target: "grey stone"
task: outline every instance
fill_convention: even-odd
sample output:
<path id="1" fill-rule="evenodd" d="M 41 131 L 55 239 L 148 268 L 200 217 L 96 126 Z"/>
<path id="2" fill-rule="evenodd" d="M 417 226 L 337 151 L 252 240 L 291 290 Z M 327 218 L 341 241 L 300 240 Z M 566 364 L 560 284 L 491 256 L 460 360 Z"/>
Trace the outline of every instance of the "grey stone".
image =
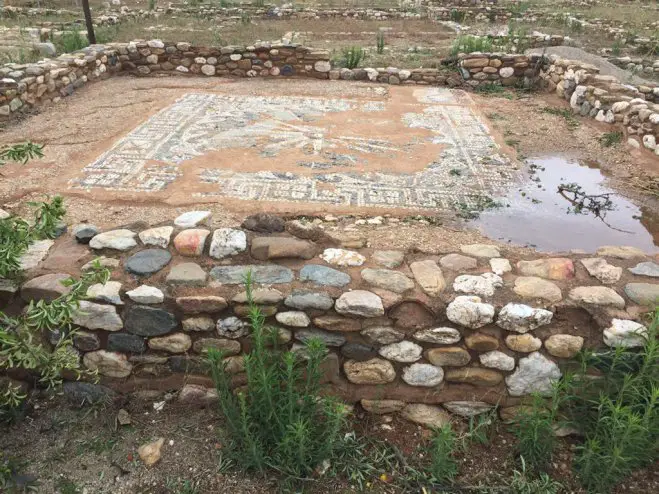
<path id="1" fill-rule="evenodd" d="M 228 317 L 228 318 L 217 320 L 217 334 L 225 338 L 236 339 L 245 336 L 249 333 L 250 325 L 246 321 L 245 322 L 234 316 Z"/>
<path id="2" fill-rule="evenodd" d="M 303 290 L 294 290 L 285 300 L 285 304 L 286 306 L 302 310 L 310 309 L 325 310 L 331 309 L 334 304 L 333 299 L 328 294 Z"/>
<path id="3" fill-rule="evenodd" d="M 278 290 L 270 288 L 252 289 L 252 296 L 253 302 L 257 304 L 274 305 L 284 300 L 283 294 Z M 246 290 L 235 295 L 232 300 L 234 303 L 243 304 L 247 303 L 248 299 Z"/>
<path id="4" fill-rule="evenodd" d="M 497 258 L 501 257 L 499 250 L 496 246 L 484 244 L 472 244 L 468 245 L 461 246 L 461 252 L 464 254 L 476 257 L 491 258 Z"/>
<path id="5" fill-rule="evenodd" d="M 315 264 L 308 264 L 303 267 L 300 272 L 300 281 L 308 281 L 320 285 L 342 287 L 350 283 L 351 279 L 350 275 L 329 267 Z"/>
<path id="6" fill-rule="evenodd" d="M 211 331 L 216 328 L 216 324 L 214 320 L 207 316 L 200 316 L 196 317 L 189 317 L 182 320 L 182 327 L 184 331 L 193 332 L 204 332 Z"/>
<path id="7" fill-rule="evenodd" d="M 471 257 L 466 256 L 459 254 L 452 253 L 442 257 L 439 262 L 440 266 L 443 268 L 454 271 L 458 271 L 471 270 L 477 268 L 477 260 Z"/>
<path id="8" fill-rule="evenodd" d="M 297 340 L 304 342 L 306 342 L 312 339 L 320 339 L 326 346 L 333 347 L 339 347 L 345 343 L 346 339 L 341 333 L 331 332 L 313 328 L 306 328 L 295 331 L 294 335 Z"/>
<path id="9" fill-rule="evenodd" d="M 649 262 L 642 262 L 631 268 L 628 270 L 635 275 L 653 277 L 659 277 L 659 265 L 653 262 L 647 261 Z"/>
<path id="10" fill-rule="evenodd" d="M 347 343 L 342 346 L 340 351 L 342 356 L 347 359 L 358 361 L 364 361 L 369 360 L 378 356 L 377 350 L 371 346 L 359 343 Z"/>
<path id="11" fill-rule="evenodd" d="M 384 309 L 381 298 L 375 294 L 371 292 L 363 290 L 356 290 L 344 293 L 336 300 L 335 309 L 338 313 L 346 315 L 353 315 L 365 317 L 376 317 L 384 315 Z"/>
<path id="12" fill-rule="evenodd" d="M 412 386 L 431 387 L 438 386 L 443 381 L 444 375 L 442 368 L 433 365 L 421 363 L 415 363 L 403 370 L 403 381 Z"/>
<path id="13" fill-rule="evenodd" d="M 442 403 L 442 406 L 452 413 L 458 415 L 465 417 L 472 417 L 492 410 L 494 406 L 485 402 L 475 401 L 453 401 Z"/>
<path id="14" fill-rule="evenodd" d="M 124 264 L 127 272 L 140 276 L 147 276 L 156 273 L 165 267 L 171 260 L 172 256 L 167 250 L 159 249 L 146 249 L 135 254 L 128 258 Z"/>
<path id="15" fill-rule="evenodd" d="M 404 260 L 404 252 L 400 251 L 388 250 L 384 251 L 378 250 L 374 252 L 372 257 L 373 261 L 388 268 L 392 269 L 397 267 L 401 265 Z"/>
<path id="16" fill-rule="evenodd" d="M 114 306 L 110 305 L 104 305 L 82 300 L 79 304 L 79 308 L 72 313 L 72 322 L 76 325 L 90 329 L 102 329 L 108 331 L 118 331 L 123 328 L 123 323 Z"/>
<path id="17" fill-rule="evenodd" d="M 99 233 L 99 229 L 95 225 L 91 224 L 82 223 L 75 226 L 72 232 L 78 243 L 85 244 L 89 244 L 92 238 Z"/>
<path id="18" fill-rule="evenodd" d="M 210 275 L 213 279 L 225 284 L 244 284 L 246 274 L 251 271 L 251 279 L 253 283 L 262 284 L 275 284 L 290 283 L 294 277 L 293 272 L 288 268 L 276 265 L 244 265 L 242 266 L 219 266 L 215 267 L 211 270 Z"/>
<path id="19" fill-rule="evenodd" d="M 239 341 L 230 339 L 208 338 L 203 338 L 195 341 L 193 345 L 193 350 L 197 353 L 205 354 L 210 348 L 216 349 L 224 353 L 228 356 L 233 355 L 237 355 L 242 349 Z"/>
<path id="20" fill-rule="evenodd" d="M 370 341 L 374 343 L 385 345 L 398 342 L 404 340 L 405 334 L 391 327 L 385 326 L 375 326 L 363 330 L 360 334 Z"/>
<path id="21" fill-rule="evenodd" d="M 603 283 L 608 284 L 614 284 L 619 280 L 622 274 L 622 268 L 610 264 L 603 258 L 587 258 L 580 261 L 592 277 L 593 276 Z"/>
<path id="22" fill-rule="evenodd" d="M 143 353 L 146 349 L 146 344 L 144 338 L 133 334 L 125 333 L 113 333 L 108 335 L 107 348 L 110 351 L 133 353 Z"/>
<path id="23" fill-rule="evenodd" d="M 99 338 L 95 333 L 79 330 L 74 333 L 72 338 L 74 346 L 78 349 L 84 352 L 99 350 L 101 343 Z"/>
<path id="24" fill-rule="evenodd" d="M 167 283 L 174 285 L 199 286 L 204 286 L 206 283 L 207 273 L 196 263 L 187 262 L 185 263 L 178 264 L 172 267 L 166 279 Z"/>
<path id="25" fill-rule="evenodd" d="M 503 286 L 503 281 L 501 277 L 493 273 L 486 273 L 477 276 L 471 275 L 461 275 L 455 278 L 453 285 L 454 291 L 486 297 L 492 297 L 497 289 Z"/>
<path id="26" fill-rule="evenodd" d="M 125 327 L 128 332 L 141 336 L 147 336 L 147 337 L 163 335 L 172 331 L 178 325 L 178 321 L 172 313 L 162 309 L 139 305 L 134 305 L 124 310 Z"/>
<path id="27" fill-rule="evenodd" d="M 247 217 L 243 222 L 242 228 L 260 233 L 268 233 L 283 232 L 285 228 L 285 223 L 283 219 L 277 216 L 265 213 L 258 213 Z"/>
<path id="28" fill-rule="evenodd" d="M 624 290 L 627 296 L 636 303 L 642 305 L 655 307 L 659 302 L 659 284 L 641 283 L 629 283 L 625 285 Z M 624 301 L 622 305 L 624 306 Z"/>
<path id="29" fill-rule="evenodd" d="M 371 285 L 400 294 L 413 289 L 415 285 L 414 282 L 402 273 L 396 271 L 385 269 L 376 269 L 366 268 L 361 271 L 362 279 Z"/>
<path id="30" fill-rule="evenodd" d="M 500 351 L 495 350 L 479 355 L 479 360 L 482 365 L 489 368 L 493 368 L 506 371 L 512 371 L 515 366 L 515 359 L 512 357 Z"/>
<path id="31" fill-rule="evenodd" d="M 80 407 L 100 403 L 110 404 L 116 397 L 116 393 L 111 389 L 105 386 L 98 384 L 89 383 L 81 381 L 65 381 L 62 386 L 63 395 L 72 405 Z"/>

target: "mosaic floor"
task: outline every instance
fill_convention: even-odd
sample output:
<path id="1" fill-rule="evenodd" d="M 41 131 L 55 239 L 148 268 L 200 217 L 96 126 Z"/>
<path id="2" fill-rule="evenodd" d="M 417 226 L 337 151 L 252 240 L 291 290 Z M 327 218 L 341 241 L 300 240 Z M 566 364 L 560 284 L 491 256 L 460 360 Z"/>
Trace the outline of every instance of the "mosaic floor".
<path id="1" fill-rule="evenodd" d="M 187 163 L 194 163 L 194 179 L 200 186 L 190 194 L 196 198 L 221 196 L 248 200 L 302 202 L 352 206 L 372 206 L 398 208 L 448 208 L 457 202 L 470 203 L 482 196 L 502 193 L 520 179 L 515 166 L 499 149 L 487 128 L 474 112 L 468 95 L 464 92 L 437 88 L 412 89 L 410 101 L 382 100 L 377 101 L 280 96 L 238 96 L 190 92 L 145 121 L 82 170 L 82 174 L 70 182 L 71 188 L 139 192 L 174 191 Z"/>

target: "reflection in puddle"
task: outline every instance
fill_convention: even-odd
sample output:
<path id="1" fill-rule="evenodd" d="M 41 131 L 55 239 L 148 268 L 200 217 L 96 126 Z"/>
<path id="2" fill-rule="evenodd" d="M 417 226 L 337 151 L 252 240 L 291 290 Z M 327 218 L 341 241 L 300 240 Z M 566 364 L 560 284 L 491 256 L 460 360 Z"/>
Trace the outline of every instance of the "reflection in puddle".
<path id="1" fill-rule="evenodd" d="M 578 248 L 592 253 L 601 245 L 631 245 L 650 253 L 658 251 L 652 233 L 659 222 L 655 213 L 639 208 L 604 185 L 604 177 L 599 169 L 582 166 L 576 162 L 557 157 L 528 160 L 536 167 L 534 177 L 539 182 L 531 181 L 520 190 L 513 191 L 500 202 L 509 206 L 483 212 L 478 219 L 469 223 L 493 239 L 534 247 L 543 251 L 566 251 Z M 578 184 L 580 191 L 590 197 L 608 195 L 613 204 L 613 210 L 599 211 L 599 217 L 594 211 L 575 208 L 575 194 L 558 193 L 559 185 Z"/>

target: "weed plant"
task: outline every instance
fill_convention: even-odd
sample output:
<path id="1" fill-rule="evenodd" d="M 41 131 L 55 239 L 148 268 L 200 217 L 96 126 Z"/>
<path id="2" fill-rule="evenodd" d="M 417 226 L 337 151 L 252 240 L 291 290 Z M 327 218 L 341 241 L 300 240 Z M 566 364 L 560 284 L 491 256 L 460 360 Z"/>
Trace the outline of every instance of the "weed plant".
<path id="1" fill-rule="evenodd" d="M 451 48 L 450 55 L 455 56 L 461 53 L 465 53 L 482 52 L 486 53 L 492 51 L 493 45 L 492 40 L 488 37 L 484 36 L 462 35 L 456 38 Z"/>
<path id="2" fill-rule="evenodd" d="M 87 47 L 89 43 L 86 37 L 76 30 L 77 31 L 68 31 L 64 32 L 57 38 L 54 41 L 58 53 L 70 53 Z"/>
<path id="3" fill-rule="evenodd" d="M 327 350 L 321 341 L 314 339 L 307 341 L 303 352 L 284 351 L 278 348 L 275 330 L 265 326 L 265 316 L 253 301 L 251 273 L 245 279 L 252 335 L 252 350 L 244 359 L 247 381 L 245 388 L 234 393 L 231 384 L 231 375 L 227 372 L 221 351 L 210 351 L 207 357 L 218 393 L 220 411 L 225 421 L 224 430 L 230 456 L 243 469 L 263 473 L 273 469 L 288 479 L 305 479 L 335 454 L 345 422 L 345 407 L 335 399 L 320 396 L 321 366 Z"/>
<path id="4" fill-rule="evenodd" d="M 384 34 L 382 31 L 378 31 L 376 41 L 376 45 L 377 53 L 379 54 L 383 54 L 385 46 L 385 39 Z"/>
<path id="5" fill-rule="evenodd" d="M 602 146 L 606 147 L 610 147 L 618 145 L 622 141 L 623 137 L 623 133 L 619 131 L 613 131 L 605 133 L 600 136 L 599 140 Z"/>
<path id="6" fill-rule="evenodd" d="M 359 66 L 361 62 L 365 59 L 365 52 L 363 48 L 359 46 L 352 46 L 344 49 L 342 53 L 342 65 L 346 68 L 353 69 Z"/>

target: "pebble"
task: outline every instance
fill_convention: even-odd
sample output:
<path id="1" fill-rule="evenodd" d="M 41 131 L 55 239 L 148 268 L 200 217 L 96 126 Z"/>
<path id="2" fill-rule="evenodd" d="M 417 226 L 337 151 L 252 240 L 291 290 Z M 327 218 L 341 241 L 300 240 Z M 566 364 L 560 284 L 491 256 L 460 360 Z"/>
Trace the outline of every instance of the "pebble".
<path id="1" fill-rule="evenodd" d="M 193 228 L 199 225 L 208 223 L 211 217 L 211 211 L 190 211 L 182 214 L 177 217 L 174 221 L 174 225 L 180 228 Z"/>
<path id="2" fill-rule="evenodd" d="M 156 287 L 145 285 L 140 285 L 139 287 L 125 293 L 134 302 L 142 304 L 158 304 L 164 302 L 164 295 L 162 291 Z"/>
<path id="3" fill-rule="evenodd" d="M 174 228 L 170 226 L 162 226 L 160 227 L 150 228 L 139 233 L 139 237 L 144 245 L 159 247 L 165 249 L 168 247 Z"/>
<path id="4" fill-rule="evenodd" d="M 138 453 L 140 458 L 147 467 L 151 467 L 160 461 L 161 457 L 161 450 L 164 443 L 164 438 L 160 438 L 152 442 L 143 445 L 138 448 Z"/>
<path id="5" fill-rule="evenodd" d="M 137 245 L 135 238 L 137 235 L 136 233 L 126 229 L 119 229 L 106 232 L 100 233 L 92 238 L 89 243 L 89 246 L 93 249 L 112 249 L 122 251 L 126 251 L 131 249 Z"/>

